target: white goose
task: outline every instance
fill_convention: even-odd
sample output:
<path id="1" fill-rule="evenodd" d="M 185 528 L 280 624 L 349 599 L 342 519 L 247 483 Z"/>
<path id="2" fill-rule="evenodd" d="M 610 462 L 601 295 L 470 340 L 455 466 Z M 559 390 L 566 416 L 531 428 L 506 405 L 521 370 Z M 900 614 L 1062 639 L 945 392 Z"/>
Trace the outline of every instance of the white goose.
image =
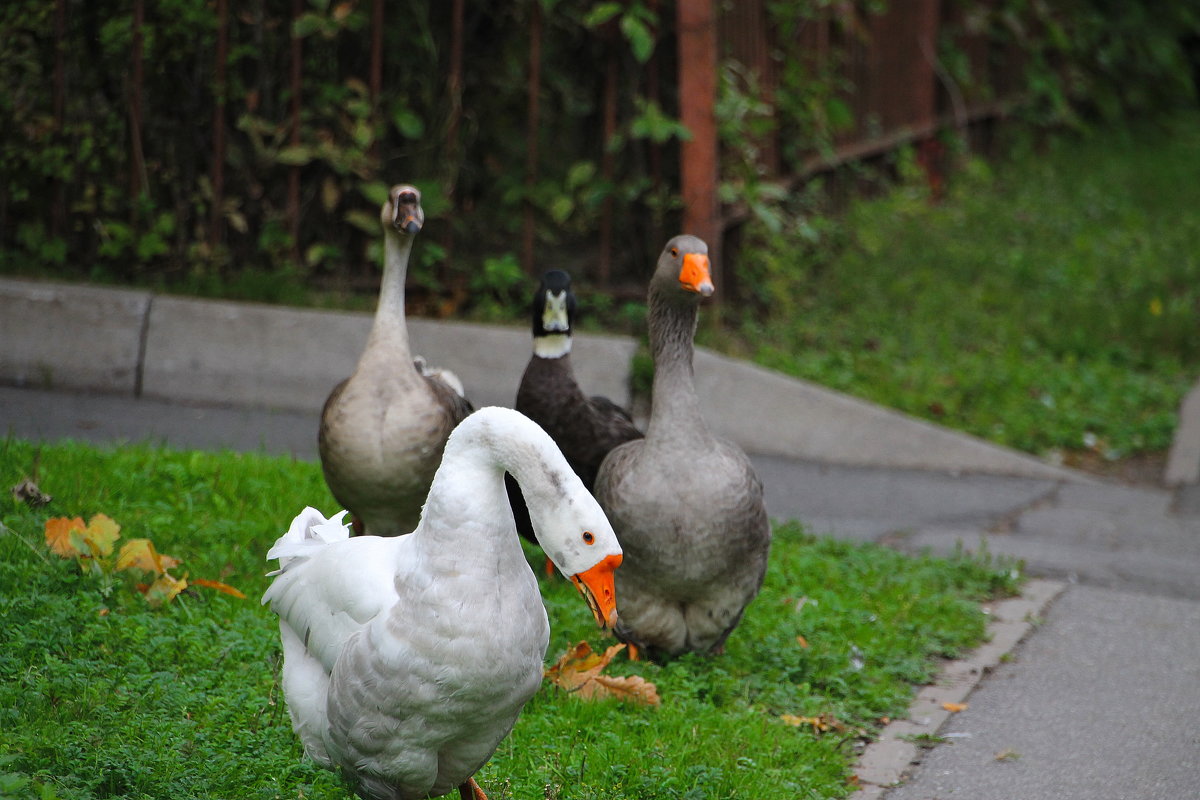
<path id="1" fill-rule="evenodd" d="M 540 684 L 550 629 L 537 583 L 520 546 L 505 492 L 503 473 L 512 473 L 522 488 L 541 547 L 582 592 L 601 626 L 615 623 L 614 571 L 621 561 L 621 549 L 606 517 L 547 434 L 522 414 L 511 409 L 485 408 L 468 417 L 450 436 L 416 530 L 401 537 L 350 536 L 339 515 L 328 521 L 315 509 L 305 509 L 267 554 L 281 565 L 263 599 L 279 617 L 284 656 L 283 689 L 294 728 L 310 757 L 325 767 L 341 771 L 364 799 L 404 800 L 440 796 L 457 788 L 464 800 L 487 800 L 472 777 L 492 755 Z"/>
<path id="2" fill-rule="evenodd" d="M 405 315 L 405 279 L 413 241 L 425 221 L 418 189 L 409 185 L 393 186 L 379 216 L 385 236 L 384 267 L 379 300 L 369 339 L 352 375 L 333 389 L 322 411 L 318 442 L 323 472 L 333 496 L 352 515 L 356 532 L 387 536 L 405 534 L 414 529 L 449 432 L 472 411 L 456 375 L 430 367 L 411 354 Z"/>

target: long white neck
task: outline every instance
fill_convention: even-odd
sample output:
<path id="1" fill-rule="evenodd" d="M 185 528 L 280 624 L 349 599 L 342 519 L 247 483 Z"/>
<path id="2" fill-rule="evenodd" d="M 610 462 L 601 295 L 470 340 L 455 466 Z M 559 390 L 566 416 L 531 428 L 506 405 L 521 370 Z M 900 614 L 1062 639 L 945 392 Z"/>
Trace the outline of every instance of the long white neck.
<path id="1" fill-rule="evenodd" d="M 392 347 L 403 348 L 404 357 L 408 358 L 408 337 L 405 313 L 405 281 L 414 237 L 387 229 L 385 233 L 384 254 L 384 267 L 376 313 L 371 333 L 371 340 L 386 339 Z"/>
<path id="2" fill-rule="evenodd" d="M 512 409 L 492 407 L 480 410 L 462 422 L 449 437 L 440 467 L 432 483 L 416 535 L 421 535 L 427 518 L 437 520 L 438 540 L 436 546 L 444 552 L 468 552 L 499 561 L 511 558 L 524 560 L 503 481 L 504 472 L 510 472 L 520 485 L 538 534 L 551 537 L 540 544 L 561 568 L 573 566 L 569 558 L 564 562 L 564 548 L 570 545 L 557 539 L 566 525 L 564 515 L 572 519 L 584 512 L 593 514 L 592 524 L 607 525 L 600 510 L 570 467 L 558 447 L 539 425 Z"/>

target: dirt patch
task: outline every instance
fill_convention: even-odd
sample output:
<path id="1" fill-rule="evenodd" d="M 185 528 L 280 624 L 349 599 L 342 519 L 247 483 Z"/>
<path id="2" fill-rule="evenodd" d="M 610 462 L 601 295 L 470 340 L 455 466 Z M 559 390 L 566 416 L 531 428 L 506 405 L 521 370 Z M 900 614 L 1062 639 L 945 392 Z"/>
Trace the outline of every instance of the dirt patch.
<path id="1" fill-rule="evenodd" d="M 1163 474 L 1166 464 L 1168 455 L 1166 451 L 1141 453 L 1115 460 L 1110 460 L 1093 451 L 1072 451 L 1064 454 L 1062 465 L 1098 476 L 1132 485 L 1161 487 Z"/>

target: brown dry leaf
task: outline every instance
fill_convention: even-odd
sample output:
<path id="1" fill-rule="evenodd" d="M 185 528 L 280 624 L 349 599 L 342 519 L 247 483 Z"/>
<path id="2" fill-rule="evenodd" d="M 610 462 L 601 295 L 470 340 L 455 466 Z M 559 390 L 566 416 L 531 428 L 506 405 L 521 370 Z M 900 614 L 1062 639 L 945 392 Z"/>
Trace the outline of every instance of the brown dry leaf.
<path id="1" fill-rule="evenodd" d="M 943 702 L 942 704 L 942 708 L 952 713 L 960 712 L 966 710 L 970 705 L 966 703 Z"/>
<path id="2" fill-rule="evenodd" d="M 603 654 L 595 654 L 585 640 L 574 646 L 552 666 L 545 670 L 545 676 L 555 685 L 586 700 L 613 697 L 618 699 L 658 706 L 660 702 L 655 685 L 638 676 L 609 676 L 599 674 L 626 645 L 618 644 L 608 647 Z"/>
<path id="3" fill-rule="evenodd" d="M 80 558 L 89 552 L 82 535 L 85 529 L 83 521 L 81 517 L 68 518 L 64 517 L 55 517 L 47 520 L 44 527 L 46 545 L 56 554 L 65 558 Z"/>
<path id="4" fill-rule="evenodd" d="M 816 716 L 800 716 L 789 714 L 780 714 L 780 719 L 787 724 L 796 727 L 807 725 L 811 726 L 816 732 L 824 732 L 829 730 L 844 731 L 846 726 L 830 713 L 826 712 Z"/>
<path id="5" fill-rule="evenodd" d="M 102 512 L 93 516 L 89 521 L 84 537 L 90 550 L 90 554 L 98 558 L 111 555 L 115 541 L 120 537 L 120 525 Z"/>
<path id="6" fill-rule="evenodd" d="M 158 574 L 162 574 L 181 563 L 179 559 L 163 554 L 158 553 L 151 540 L 143 538 L 128 540 L 120 549 L 115 569 L 120 570 L 135 568 Z"/>
<path id="7" fill-rule="evenodd" d="M 154 583 L 145 588 L 145 596 L 151 607 L 157 608 L 172 601 L 175 597 L 187 587 L 188 583 L 186 579 L 177 579 L 168 574 L 164 573 L 157 578 Z"/>
<path id="8" fill-rule="evenodd" d="M 655 685 L 640 676 L 611 676 L 601 674 L 580 686 L 577 695 L 581 698 L 587 700 L 612 697 L 620 700 L 655 706 L 660 705 L 661 701 Z"/>
<path id="9" fill-rule="evenodd" d="M 797 635 L 796 640 L 800 647 L 806 649 L 810 647 L 809 643 L 806 638 L 802 635 Z"/>
<path id="10" fill-rule="evenodd" d="M 241 591 L 227 584 L 206 579 L 201 579 L 197 578 L 190 581 L 192 585 L 205 587 L 242 599 L 246 597 Z"/>

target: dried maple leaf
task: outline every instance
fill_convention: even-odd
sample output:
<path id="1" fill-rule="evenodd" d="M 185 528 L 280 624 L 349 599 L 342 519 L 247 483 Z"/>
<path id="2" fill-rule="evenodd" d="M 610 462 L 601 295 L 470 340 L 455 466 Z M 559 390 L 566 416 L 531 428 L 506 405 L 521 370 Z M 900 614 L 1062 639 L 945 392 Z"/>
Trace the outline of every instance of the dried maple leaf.
<path id="1" fill-rule="evenodd" d="M 168 574 L 164 573 L 157 578 L 154 583 L 145 588 L 145 595 L 150 606 L 156 608 L 171 601 L 189 585 L 186 579 L 177 579 Z"/>
<path id="2" fill-rule="evenodd" d="M 120 525 L 102 512 L 93 516 L 89 521 L 87 528 L 84 533 L 85 540 L 88 544 L 91 554 L 95 557 L 106 557 L 111 555 L 115 541 L 120 537 Z"/>
<path id="3" fill-rule="evenodd" d="M 161 574 L 174 567 L 179 565 L 182 561 L 168 555 L 158 553 L 151 540 L 142 538 L 127 541 L 119 551 L 115 569 L 120 570 L 135 568 Z"/>
<path id="4" fill-rule="evenodd" d="M 961 703 L 946 702 L 942 703 L 943 710 L 944 709 L 952 713 L 962 712 L 968 708 L 968 703 Z"/>
<path id="5" fill-rule="evenodd" d="M 816 716 L 800 716 L 789 714 L 780 714 L 780 719 L 787 724 L 796 727 L 807 725 L 811 726 L 815 732 L 824 732 L 829 730 L 844 731 L 846 726 L 830 713 L 826 712 Z"/>
<path id="6" fill-rule="evenodd" d="M 55 517 L 47 520 L 44 527 L 46 545 L 56 554 L 65 558 L 79 558 L 90 552 L 83 538 L 85 527 L 81 517 L 68 518 L 64 517 Z"/>
<path id="7" fill-rule="evenodd" d="M 625 701 L 656 706 L 662 703 L 655 685 L 640 676 L 611 676 L 599 674 L 579 687 L 577 694 L 581 699 L 589 700 L 610 697 Z"/>
<path id="8" fill-rule="evenodd" d="M 583 699 L 589 700 L 609 697 L 651 705 L 657 705 L 661 702 L 654 684 L 638 676 L 627 676 L 621 677 L 601 675 L 602 671 L 626 645 L 620 644 L 611 646 L 602 654 L 595 654 L 585 640 L 577 644 L 566 653 L 552 666 L 545 670 L 545 676 L 555 685 Z"/>
<path id="9" fill-rule="evenodd" d="M 208 588 L 242 599 L 246 597 L 241 591 L 227 584 L 206 579 L 195 578 L 191 580 L 191 584 Z"/>

